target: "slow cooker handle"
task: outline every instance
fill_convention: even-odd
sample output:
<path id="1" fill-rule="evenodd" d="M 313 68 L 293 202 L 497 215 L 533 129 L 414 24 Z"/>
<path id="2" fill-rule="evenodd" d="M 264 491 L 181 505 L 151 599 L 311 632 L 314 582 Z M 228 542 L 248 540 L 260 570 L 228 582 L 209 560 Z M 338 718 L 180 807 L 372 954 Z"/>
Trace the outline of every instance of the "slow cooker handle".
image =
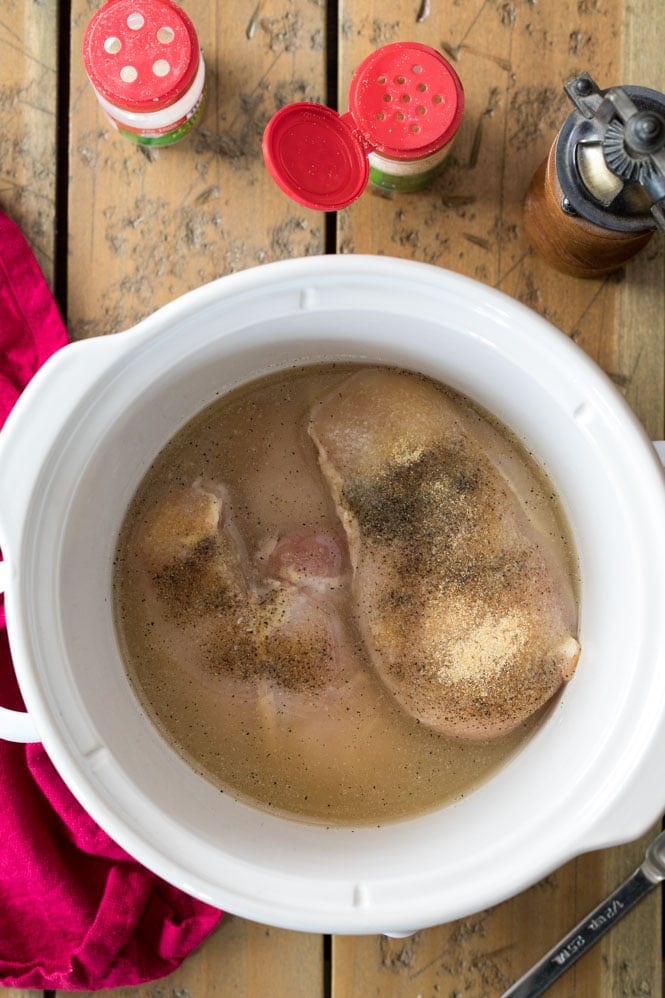
<path id="1" fill-rule="evenodd" d="M 35 742 L 40 740 L 31 717 L 27 712 L 13 710 L 0 706 L 0 738 L 10 741 L 23 743 L 30 742 Z M 6 576 L 8 569 L 6 561 L 0 561 L 0 593 L 4 593 Z"/>
<path id="2" fill-rule="evenodd" d="M 0 739 L 17 743 L 26 743 L 39 742 L 40 738 L 36 730 L 31 716 L 26 712 L 15 711 L 0 706 Z"/>
<path id="3" fill-rule="evenodd" d="M 28 384 L 5 423 L 0 440 L 0 462 L 3 480 L 12 481 L 12 489 L 4 491 L 1 513 L 0 547 L 5 560 L 0 562 L 0 593 L 4 593 L 9 584 L 13 550 L 20 550 L 19 533 L 25 528 L 24 515 L 32 484 L 30 474 L 25 472 L 28 465 L 39 467 L 38 455 L 48 452 L 51 436 L 58 432 L 59 420 L 39 420 L 38 425 L 28 416 L 33 397 L 39 397 L 43 411 L 47 411 L 50 403 L 65 413 L 74 405 L 82 394 L 92 388 L 96 379 L 112 365 L 120 361 L 140 334 L 138 326 L 122 333 L 69 344 L 51 356 Z M 25 743 L 41 740 L 31 716 L 27 713 L 0 706 L 0 740 Z M 25 462 L 25 450 L 30 452 L 33 461 Z"/>

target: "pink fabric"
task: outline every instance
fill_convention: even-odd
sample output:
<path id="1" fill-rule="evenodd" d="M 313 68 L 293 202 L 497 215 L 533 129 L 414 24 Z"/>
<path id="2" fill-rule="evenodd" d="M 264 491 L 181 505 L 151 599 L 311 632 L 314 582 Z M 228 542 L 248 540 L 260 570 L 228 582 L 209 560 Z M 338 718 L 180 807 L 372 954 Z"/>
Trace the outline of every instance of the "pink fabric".
<path id="1" fill-rule="evenodd" d="M 130 986 L 159 978 L 173 971 L 218 923 L 221 913 L 170 886 L 135 862 L 96 825 L 65 787 L 40 744 L 24 746 L 0 741 L 0 986 L 77 990 Z M 30 377 L 52 353 L 67 342 L 65 327 L 32 253 L 16 225 L 0 212 L 0 427 Z M 22 706 L 12 667 L 3 609 L 0 605 L 0 704 L 18 709 Z"/>

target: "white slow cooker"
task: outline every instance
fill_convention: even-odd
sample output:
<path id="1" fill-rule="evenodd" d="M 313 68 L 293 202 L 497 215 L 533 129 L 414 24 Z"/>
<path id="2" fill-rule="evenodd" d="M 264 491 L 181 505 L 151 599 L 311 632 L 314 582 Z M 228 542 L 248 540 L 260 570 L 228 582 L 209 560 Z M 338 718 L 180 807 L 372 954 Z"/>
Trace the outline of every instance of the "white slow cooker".
<path id="1" fill-rule="evenodd" d="M 125 333 L 67 346 L 48 361 L 22 395 L 0 436 L 0 562 L 13 660 L 28 716 L 0 710 L 0 736 L 41 741 L 74 795 L 108 833 L 146 866 L 189 893 L 240 916 L 286 928 L 333 933 L 404 932 L 454 919 L 495 904 L 537 880 L 576 854 L 632 839 L 647 829 L 665 807 L 665 487 L 658 455 L 626 403 L 595 364 L 568 339 L 522 305 L 469 279 L 426 265 L 381 257 L 331 256 L 276 263 L 222 278 L 175 301 Z M 515 431 L 548 472 L 568 514 L 580 560 L 582 656 L 575 676 L 529 742 L 504 768 L 468 797 L 428 815 L 376 828 L 327 828 L 273 816 L 221 794 L 180 760 L 146 719 L 132 691 L 119 655 L 111 608 L 112 559 L 122 518 L 138 483 L 165 442 L 219 392 L 283 367 L 324 360 L 348 360 L 397 365 L 425 373 L 471 396 Z"/>

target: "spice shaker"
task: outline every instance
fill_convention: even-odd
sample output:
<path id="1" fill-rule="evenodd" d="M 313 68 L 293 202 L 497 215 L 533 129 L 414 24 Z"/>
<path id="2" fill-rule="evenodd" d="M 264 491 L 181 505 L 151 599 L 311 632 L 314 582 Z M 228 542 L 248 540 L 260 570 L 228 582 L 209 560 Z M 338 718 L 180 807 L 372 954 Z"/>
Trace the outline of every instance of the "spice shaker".
<path id="1" fill-rule="evenodd" d="M 149 146 L 166 146 L 177 142 L 193 128 L 200 116 L 204 99 L 205 67 L 194 26 L 185 12 L 171 0 L 107 0 L 87 25 L 83 45 L 84 66 L 99 102 L 113 126 L 134 143 Z"/>
<path id="2" fill-rule="evenodd" d="M 623 86 L 600 90 L 588 73 L 581 73 L 564 87 L 575 108 L 560 130 L 546 159 L 534 175 L 524 203 L 524 222 L 526 235 L 536 250 L 558 270 L 580 277 L 592 277 L 608 273 L 618 268 L 648 242 L 657 227 L 665 232 L 665 94 L 642 87 Z"/>
<path id="3" fill-rule="evenodd" d="M 425 187 L 441 171 L 463 114 L 464 91 L 457 73 L 443 56 L 431 47 L 416 42 L 398 42 L 377 49 L 357 67 L 349 87 L 349 112 L 342 114 L 324 105 L 310 102 L 297 102 L 286 105 L 271 118 L 264 133 L 263 152 L 268 169 L 279 187 L 294 200 L 310 208 L 331 212 L 346 207 L 360 196 L 369 182 L 384 190 L 414 191 Z"/>

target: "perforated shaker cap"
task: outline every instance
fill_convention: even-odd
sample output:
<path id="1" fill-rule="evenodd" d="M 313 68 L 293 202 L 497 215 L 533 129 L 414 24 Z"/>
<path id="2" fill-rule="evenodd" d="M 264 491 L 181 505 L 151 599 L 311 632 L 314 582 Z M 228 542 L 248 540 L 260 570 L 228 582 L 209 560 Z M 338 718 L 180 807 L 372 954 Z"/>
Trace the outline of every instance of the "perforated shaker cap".
<path id="1" fill-rule="evenodd" d="M 410 160 L 433 154 L 445 146 L 455 134 L 461 120 L 464 106 L 464 93 L 460 79 L 451 65 L 440 53 L 428 46 L 413 42 L 399 42 L 379 48 L 361 63 L 350 82 L 349 107 L 356 124 L 372 148 L 385 156 L 401 160 Z"/>
<path id="2" fill-rule="evenodd" d="M 108 101 L 117 107 L 132 111 L 154 111 L 167 107 L 181 97 L 192 83 L 198 66 L 200 53 L 195 28 L 187 14 L 170 0 L 108 0 L 87 25 L 83 45 L 83 55 L 86 72 L 94 88 Z"/>
<path id="3" fill-rule="evenodd" d="M 280 188 L 294 200 L 310 208 L 333 211 L 346 207 L 363 193 L 369 178 L 368 152 L 375 150 L 385 156 L 400 160 L 412 160 L 431 155 L 444 147 L 455 134 L 463 113 L 464 94 L 461 82 L 455 71 L 441 54 L 428 46 L 413 42 L 399 42 L 378 49 L 362 62 L 353 76 L 349 94 L 349 113 L 344 115 L 322 105 L 309 102 L 288 104 L 273 116 L 264 132 L 263 153 L 269 171 Z"/>

